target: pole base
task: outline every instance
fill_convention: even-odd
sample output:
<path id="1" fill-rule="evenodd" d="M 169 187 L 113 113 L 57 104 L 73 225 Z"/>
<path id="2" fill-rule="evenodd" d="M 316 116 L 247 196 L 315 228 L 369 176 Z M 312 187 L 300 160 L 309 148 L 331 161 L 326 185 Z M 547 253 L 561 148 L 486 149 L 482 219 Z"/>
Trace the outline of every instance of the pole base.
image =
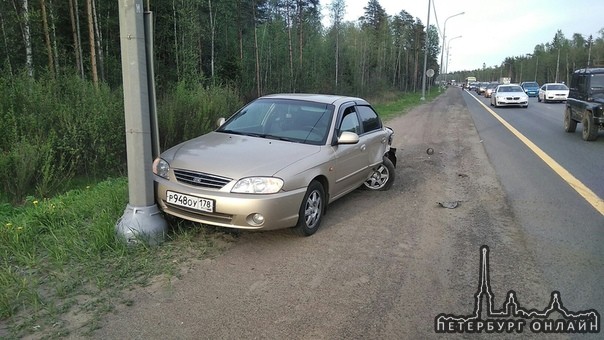
<path id="1" fill-rule="evenodd" d="M 143 242 L 149 245 L 158 245 L 164 242 L 168 227 L 166 222 L 157 206 L 157 205 L 142 207 L 134 207 L 128 204 L 122 216 L 118 221 L 115 228 L 117 237 L 129 244 L 135 244 Z"/>

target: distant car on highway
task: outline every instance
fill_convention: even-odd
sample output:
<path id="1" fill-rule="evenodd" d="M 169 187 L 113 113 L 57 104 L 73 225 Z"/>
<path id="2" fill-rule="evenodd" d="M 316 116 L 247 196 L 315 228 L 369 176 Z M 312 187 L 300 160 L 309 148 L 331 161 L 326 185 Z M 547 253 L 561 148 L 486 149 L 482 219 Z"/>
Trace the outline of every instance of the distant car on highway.
<path id="1" fill-rule="evenodd" d="M 566 85 L 559 83 L 546 83 L 539 89 L 538 96 L 538 100 L 539 102 L 543 101 L 544 103 L 551 102 L 562 102 L 567 100 L 569 93 L 569 89 Z"/>
<path id="2" fill-rule="evenodd" d="M 522 87 L 529 97 L 537 97 L 539 92 L 539 88 L 540 88 L 538 83 L 533 81 L 529 81 L 527 82 L 523 82 L 519 85 Z"/>
<path id="3" fill-rule="evenodd" d="M 486 88 L 484 93 L 483 94 L 485 98 L 490 98 L 492 94 L 492 93 L 499 84 L 500 83 L 494 82 L 489 84 L 488 84 Z"/>
<path id="4" fill-rule="evenodd" d="M 476 88 L 476 93 L 480 95 L 481 94 L 483 94 L 486 89 L 486 88 L 489 83 L 487 82 L 479 82 Z"/>
<path id="5" fill-rule="evenodd" d="M 495 107 L 504 106 L 520 106 L 524 108 L 528 108 L 528 95 L 524 91 L 520 85 L 514 84 L 501 84 L 496 87 L 491 96 L 490 101 L 490 105 Z"/>

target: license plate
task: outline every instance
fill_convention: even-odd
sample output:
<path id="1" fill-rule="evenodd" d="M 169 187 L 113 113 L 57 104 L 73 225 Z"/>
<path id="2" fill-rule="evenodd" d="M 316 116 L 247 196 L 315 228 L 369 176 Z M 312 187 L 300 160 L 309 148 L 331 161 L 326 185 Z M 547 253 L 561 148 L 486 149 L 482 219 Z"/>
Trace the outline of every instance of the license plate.
<path id="1" fill-rule="evenodd" d="M 166 195 L 168 203 L 188 208 L 206 212 L 214 212 L 214 200 L 183 194 L 171 191 L 167 191 Z"/>

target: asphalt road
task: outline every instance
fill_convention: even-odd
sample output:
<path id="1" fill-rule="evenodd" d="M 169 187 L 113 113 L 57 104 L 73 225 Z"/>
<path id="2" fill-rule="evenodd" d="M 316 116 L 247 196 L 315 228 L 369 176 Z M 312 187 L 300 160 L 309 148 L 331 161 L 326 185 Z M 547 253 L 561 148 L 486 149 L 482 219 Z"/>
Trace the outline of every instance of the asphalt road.
<path id="1" fill-rule="evenodd" d="M 244 232 L 226 252 L 217 258 L 184 264 L 181 276 L 156 278 L 152 285 L 124 293 L 123 299 L 134 303 L 119 306 L 105 318 L 92 337 L 100 339 L 419 339 L 442 338 L 444 334 L 436 332 L 440 313 L 470 318 L 476 310 L 483 320 L 499 319 L 491 311 L 501 311 L 509 292 L 515 292 L 514 307 L 546 311 L 556 289 L 567 311 L 604 310 L 600 281 L 604 266 L 602 254 L 593 248 L 602 241 L 602 218 L 591 212 L 589 226 L 570 208 L 564 220 L 548 231 L 548 225 L 533 222 L 544 217 L 549 224 L 552 207 L 561 203 L 546 190 L 566 191 L 554 176 L 536 174 L 547 171 L 528 153 L 513 153 L 522 148 L 482 111 L 475 100 L 457 88 L 449 88 L 446 94 L 386 123 L 395 130 L 394 144 L 398 150 L 397 180 L 388 192 L 355 191 L 332 204 L 320 230 L 313 236 L 305 238 L 295 236 L 287 230 L 261 233 Z M 588 211 L 588 205 L 571 192 L 572 207 Z M 524 164 L 523 168 L 497 164 L 521 156 L 516 164 Z M 455 209 L 442 208 L 438 203 L 459 202 Z M 522 337 L 544 337 L 525 328 Z M 509 178 L 516 178 L 524 189 L 508 185 Z M 494 337 L 509 338 L 513 333 L 495 332 Z M 569 338 L 564 334 L 548 334 L 547 338 Z M 481 259 L 488 260 L 488 266 L 481 266 Z M 434 148 L 433 156 L 426 153 L 428 148 Z M 486 254 L 480 250 L 485 245 L 489 247 Z M 70 337 L 80 338 L 75 330 Z"/>
<path id="2" fill-rule="evenodd" d="M 490 107 L 487 99 L 478 96 L 472 92 L 465 92 L 464 97 L 490 161 L 498 175 L 515 216 L 533 248 L 538 263 L 545 277 L 577 305 L 590 305 L 604 311 L 604 295 L 603 288 L 604 269 L 604 215 L 599 212 L 550 167 L 504 126 L 483 106 L 478 103 L 475 98 L 487 106 L 531 141 L 598 196 L 600 200 L 604 198 L 604 132 L 595 143 L 581 140 L 580 123 L 575 133 L 570 134 L 563 131 L 564 103 L 539 103 L 536 98 L 530 98 L 529 109 L 511 107 L 499 108 Z"/>

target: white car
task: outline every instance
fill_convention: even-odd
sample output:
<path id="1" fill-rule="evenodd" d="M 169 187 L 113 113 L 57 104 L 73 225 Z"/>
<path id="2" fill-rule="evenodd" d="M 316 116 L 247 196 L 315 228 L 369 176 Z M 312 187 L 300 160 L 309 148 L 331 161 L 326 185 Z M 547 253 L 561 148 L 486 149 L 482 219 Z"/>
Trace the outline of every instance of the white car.
<path id="1" fill-rule="evenodd" d="M 538 98 L 539 102 L 543 101 L 545 103 L 551 101 L 561 102 L 567 100 L 569 93 L 569 89 L 566 85 L 559 83 L 546 83 L 539 89 Z"/>
<path id="2" fill-rule="evenodd" d="M 520 86 L 516 84 L 502 84 L 497 86 L 491 95 L 490 101 L 490 105 L 495 107 L 504 106 L 520 106 L 524 108 L 528 108 L 528 96 Z"/>

